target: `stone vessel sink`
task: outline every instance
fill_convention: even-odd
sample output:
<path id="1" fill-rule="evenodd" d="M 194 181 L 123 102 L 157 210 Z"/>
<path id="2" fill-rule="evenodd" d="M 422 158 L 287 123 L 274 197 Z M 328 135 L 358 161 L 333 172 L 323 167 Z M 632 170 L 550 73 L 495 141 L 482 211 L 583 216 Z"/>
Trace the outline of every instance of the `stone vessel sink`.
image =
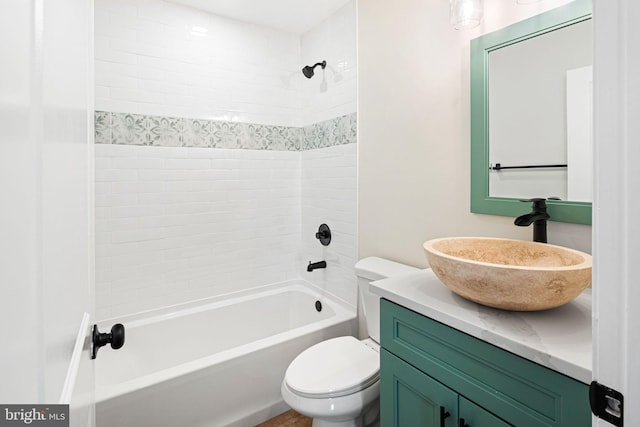
<path id="1" fill-rule="evenodd" d="M 430 240 L 424 243 L 425 254 L 433 271 L 440 280 L 455 293 L 467 299 L 484 305 L 501 309 L 519 311 L 535 311 L 553 308 L 565 304 L 579 295 L 591 283 L 592 263 L 591 255 L 575 250 L 553 245 L 508 239 L 468 237 L 456 237 Z"/>

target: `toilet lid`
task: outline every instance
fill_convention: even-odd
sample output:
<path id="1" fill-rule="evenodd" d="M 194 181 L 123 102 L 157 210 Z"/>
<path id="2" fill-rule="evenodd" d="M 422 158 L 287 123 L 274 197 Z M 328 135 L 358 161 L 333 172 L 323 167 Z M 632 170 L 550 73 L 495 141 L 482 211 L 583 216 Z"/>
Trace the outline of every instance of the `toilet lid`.
<path id="1" fill-rule="evenodd" d="M 291 390 L 302 396 L 318 398 L 343 396 L 354 393 L 369 386 L 379 379 L 379 353 L 350 335 L 331 339 L 312 346 L 297 356 L 289 366 L 285 374 L 285 381 Z"/>

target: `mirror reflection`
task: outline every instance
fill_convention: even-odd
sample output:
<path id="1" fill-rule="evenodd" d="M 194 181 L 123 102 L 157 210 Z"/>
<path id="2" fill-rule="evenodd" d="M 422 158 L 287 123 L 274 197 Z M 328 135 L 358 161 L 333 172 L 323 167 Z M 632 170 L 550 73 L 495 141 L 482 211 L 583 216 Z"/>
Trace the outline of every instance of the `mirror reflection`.
<path id="1" fill-rule="evenodd" d="M 565 200 L 588 202 L 592 200 L 592 19 L 584 21 L 498 48 L 488 53 L 488 114 L 489 196 L 510 198 L 555 197 Z"/>

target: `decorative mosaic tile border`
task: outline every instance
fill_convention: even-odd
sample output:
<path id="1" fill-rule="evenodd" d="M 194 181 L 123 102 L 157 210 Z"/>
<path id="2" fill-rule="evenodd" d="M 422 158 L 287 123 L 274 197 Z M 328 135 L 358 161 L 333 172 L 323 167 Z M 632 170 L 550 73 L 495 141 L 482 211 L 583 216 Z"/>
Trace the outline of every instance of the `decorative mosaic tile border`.
<path id="1" fill-rule="evenodd" d="M 300 129 L 301 135 L 302 150 L 306 150 L 330 147 L 337 145 L 342 145 L 356 142 L 357 130 L 357 113 L 342 116 L 332 119 L 306 126 Z"/>
<path id="2" fill-rule="evenodd" d="M 296 151 L 328 147 L 356 142 L 356 113 L 343 116 L 317 123 L 303 128 L 245 123 L 145 115 L 99 111 L 95 111 L 95 143 L 102 144 L 142 145 L 181 147 L 203 147 L 216 148 Z"/>

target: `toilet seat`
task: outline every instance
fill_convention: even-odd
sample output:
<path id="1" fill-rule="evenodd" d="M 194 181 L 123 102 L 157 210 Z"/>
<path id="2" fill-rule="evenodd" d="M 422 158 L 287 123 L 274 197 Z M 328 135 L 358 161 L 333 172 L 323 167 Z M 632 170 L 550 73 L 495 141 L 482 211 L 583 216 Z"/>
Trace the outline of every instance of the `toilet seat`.
<path id="1" fill-rule="evenodd" d="M 351 336 L 344 336 L 321 342 L 309 348 L 296 357 L 286 370 L 284 382 L 291 391 L 299 396 L 318 399 L 344 396 L 352 394 L 367 388 L 379 380 L 379 353 L 364 343 Z"/>

